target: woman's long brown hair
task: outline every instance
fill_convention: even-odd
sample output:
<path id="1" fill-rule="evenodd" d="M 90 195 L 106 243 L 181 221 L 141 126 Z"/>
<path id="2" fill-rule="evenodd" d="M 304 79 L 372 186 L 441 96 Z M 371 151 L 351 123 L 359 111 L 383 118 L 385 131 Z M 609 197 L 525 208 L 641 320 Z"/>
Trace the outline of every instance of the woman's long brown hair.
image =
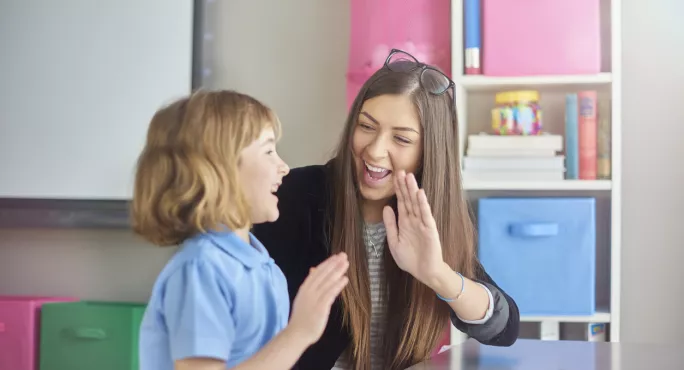
<path id="1" fill-rule="evenodd" d="M 330 220 L 332 249 L 334 253 L 345 251 L 350 262 L 348 287 L 343 291 L 344 323 L 351 329 L 352 337 L 351 357 L 356 370 L 368 370 L 370 366 L 370 323 L 371 309 L 369 275 L 363 237 L 363 218 L 360 205 L 362 199 L 359 192 L 351 149 L 353 133 L 364 101 L 384 94 L 402 94 L 410 97 L 418 113 L 423 130 L 423 153 L 420 168 L 416 175 L 420 186 L 424 188 L 440 234 L 444 260 L 451 268 L 472 279 L 475 273 L 474 229 L 469 209 L 462 190 L 458 148 L 457 118 L 449 94 L 431 95 L 419 85 L 419 70 L 403 73 L 381 69 L 372 76 L 361 89 L 352 106 L 333 163 L 334 174 L 332 197 L 333 212 Z M 389 253 L 385 253 L 384 258 L 388 297 L 387 323 L 383 340 L 385 369 L 403 369 L 428 358 L 449 325 L 450 307 L 437 298 L 435 292 L 404 271 L 400 270 Z M 396 213 L 396 198 L 391 203 Z"/>

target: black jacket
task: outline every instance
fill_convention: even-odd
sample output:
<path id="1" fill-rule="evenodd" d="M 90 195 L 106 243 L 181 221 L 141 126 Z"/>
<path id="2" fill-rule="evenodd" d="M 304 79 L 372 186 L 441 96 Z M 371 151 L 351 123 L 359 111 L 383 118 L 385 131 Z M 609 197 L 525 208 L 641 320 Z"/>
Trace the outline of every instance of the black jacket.
<path id="1" fill-rule="evenodd" d="M 252 231 L 268 250 L 287 278 L 291 302 L 308 273 L 310 268 L 317 265 L 330 255 L 329 236 L 324 231 L 326 212 L 334 212 L 329 206 L 331 191 L 329 184 L 331 173 L 329 165 L 324 166 L 317 165 L 293 169 L 283 180 L 278 192 L 280 217 L 276 222 L 256 225 Z M 516 341 L 519 331 L 519 313 L 515 302 L 496 285 L 480 266 L 481 283 L 485 284 L 495 296 L 495 314 L 500 314 L 504 320 L 495 333 L 483 331 L 483 325 L 463 323 L 452 312 L 451 321 L 462 332 L 484 344 L 500 346 L 510 346 Z M 342 313 L 341 300 L 339 299 L 333 304 L 328 324 L 320 340 L 309 348 L 301 357 L 295 368 L 299 370 L 330 369 L 344 350 L 351 344 L 351 334 L 342 325 Z"/>

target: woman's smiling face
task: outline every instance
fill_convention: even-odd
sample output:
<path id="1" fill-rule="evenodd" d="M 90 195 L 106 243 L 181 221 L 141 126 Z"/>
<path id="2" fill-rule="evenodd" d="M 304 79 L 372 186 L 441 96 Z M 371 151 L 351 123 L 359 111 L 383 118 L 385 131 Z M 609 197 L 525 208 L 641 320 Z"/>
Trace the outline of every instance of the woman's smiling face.
<path id="1" fill-rule="evenodd" d="M 354 129 L 352 140 L 352 149 L 359 189 L 364 200 L 373 201 L 388 201 L 395 193 L 392 177 L 394 172 L 402 170 L 413 174 L 419 167 L 422 153 L 423 131 L 416 108 L 407 95 L 381 95 L 365 101 L 362 107 Z"/>

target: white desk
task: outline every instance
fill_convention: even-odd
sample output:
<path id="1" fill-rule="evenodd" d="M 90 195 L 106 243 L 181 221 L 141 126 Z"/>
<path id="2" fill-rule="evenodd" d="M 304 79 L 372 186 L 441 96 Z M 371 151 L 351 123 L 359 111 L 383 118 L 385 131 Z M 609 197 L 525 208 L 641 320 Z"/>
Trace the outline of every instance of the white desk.
<path id="1" fill-rule="evenodd" d="M 512 347 L 502 347 L 484 346 L 471 339 L 461 345 L 455 346 L 428 361 L 412 366 L 409 370 L 684 370 L 684 344 L 654 344 L 560 341 L 518 340 Z"/>

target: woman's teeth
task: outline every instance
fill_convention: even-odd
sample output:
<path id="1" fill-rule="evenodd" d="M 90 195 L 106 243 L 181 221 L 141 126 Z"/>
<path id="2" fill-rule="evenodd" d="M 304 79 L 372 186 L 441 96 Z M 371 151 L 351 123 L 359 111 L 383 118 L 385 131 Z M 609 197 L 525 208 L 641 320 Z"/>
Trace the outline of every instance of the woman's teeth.
<path id="1" fill-rule="evenodd" d="M 392 171 L 380 167 L 376 167 L 368 164 L 369 163 L 364 162 L 365 166 L 368 171 L 370 176 L 376 179 L 384 178 L 386 176 Z"/>
<path id="2" fill-rule="evenodd" d="M 369 164 L 364 162 L 366 166 L 369 170 L 369 171 L 378 172 L 380 173 L 386 171 L 388 170 L 379 167 L 375 167 L 370 165 Z"/>

